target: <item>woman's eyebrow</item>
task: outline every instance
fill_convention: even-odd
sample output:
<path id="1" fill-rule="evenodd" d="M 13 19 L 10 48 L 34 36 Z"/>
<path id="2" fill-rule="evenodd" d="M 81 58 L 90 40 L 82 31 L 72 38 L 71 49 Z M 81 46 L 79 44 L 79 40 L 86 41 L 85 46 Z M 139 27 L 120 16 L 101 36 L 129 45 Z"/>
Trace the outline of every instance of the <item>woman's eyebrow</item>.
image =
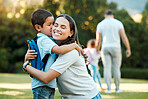
<path id="1" fill-rule="evenodd" d="M 65 25 L 60 25 L 63 26 L 68 27 Z"/>

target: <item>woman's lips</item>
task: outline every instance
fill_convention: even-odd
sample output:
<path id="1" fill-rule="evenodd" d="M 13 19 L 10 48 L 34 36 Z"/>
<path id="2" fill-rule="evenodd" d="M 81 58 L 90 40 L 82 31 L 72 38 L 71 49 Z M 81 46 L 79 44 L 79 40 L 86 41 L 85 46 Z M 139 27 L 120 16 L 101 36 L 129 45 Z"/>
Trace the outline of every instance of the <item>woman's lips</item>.
<path id="1" fill-rule="evenodd" d="M 62 34 L 56 33 L 53 34 L 57 35 L 61 35 Z"/>

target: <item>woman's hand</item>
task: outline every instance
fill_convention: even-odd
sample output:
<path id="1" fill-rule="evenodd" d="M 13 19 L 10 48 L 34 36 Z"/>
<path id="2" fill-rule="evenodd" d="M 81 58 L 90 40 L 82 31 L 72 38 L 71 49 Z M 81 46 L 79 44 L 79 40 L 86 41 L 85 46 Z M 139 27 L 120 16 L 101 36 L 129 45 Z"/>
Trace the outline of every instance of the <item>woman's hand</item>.
<path id="1" fill-rule="evenodd" d="M 23 70 L 26 71 L 27 71 L 26 68 L 29 63 L 29 61 L 25 61 L 27 62 L 24 62 L 23 66 Z"/>
<path id="2" fill-rule="evenodd" d="M 29 48 L 25 56 L 25 62 L 33 59 L 38 56 L 37 55 L 38 53 L 34 51 L 36 50 L 29 50 Z"/>

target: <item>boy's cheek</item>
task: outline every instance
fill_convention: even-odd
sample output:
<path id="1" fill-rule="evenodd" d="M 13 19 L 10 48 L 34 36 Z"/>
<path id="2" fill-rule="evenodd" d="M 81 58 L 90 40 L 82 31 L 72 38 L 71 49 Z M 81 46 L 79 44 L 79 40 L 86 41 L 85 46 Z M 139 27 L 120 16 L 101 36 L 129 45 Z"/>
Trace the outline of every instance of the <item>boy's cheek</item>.
<path id="1" fill-rule="evenodd" d="M 52 32 L 50 32 L 49 34 L 50 38 L 52 36 Z"/>

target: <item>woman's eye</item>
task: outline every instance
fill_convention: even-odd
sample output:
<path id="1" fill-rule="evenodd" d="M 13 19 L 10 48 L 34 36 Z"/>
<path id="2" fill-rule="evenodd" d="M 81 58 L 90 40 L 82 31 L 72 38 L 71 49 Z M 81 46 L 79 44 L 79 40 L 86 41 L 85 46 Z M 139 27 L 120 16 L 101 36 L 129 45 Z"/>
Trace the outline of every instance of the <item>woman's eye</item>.
<path id="1" fill-rule="evenodd" d="M 63 26 L 60 28 L 64 29 L 67 27 Z"/>
<path id="2" fill-rule="evenodd" d="M 59 25 L 55 24 L 53 25 L 56 27 Z"/>

